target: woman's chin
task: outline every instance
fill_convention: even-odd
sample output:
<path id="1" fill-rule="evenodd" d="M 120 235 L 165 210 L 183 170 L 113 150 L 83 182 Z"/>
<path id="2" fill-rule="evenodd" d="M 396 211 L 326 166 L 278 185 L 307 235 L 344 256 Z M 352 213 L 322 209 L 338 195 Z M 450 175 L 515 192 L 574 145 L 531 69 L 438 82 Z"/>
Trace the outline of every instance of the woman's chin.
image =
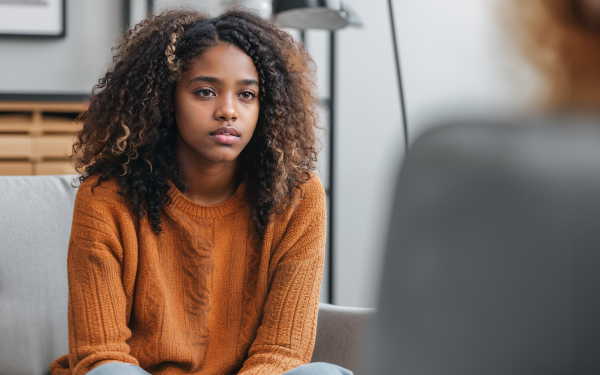
<path id="1" fill-rule="evenodd" d="M 229 163 L 233 162 L 238 158 L 239 154 L 240 153 L 218 153 L 216 154 L 211 155 L 207 155 L 206 154 L 205 159 L 213 163 Z"/>

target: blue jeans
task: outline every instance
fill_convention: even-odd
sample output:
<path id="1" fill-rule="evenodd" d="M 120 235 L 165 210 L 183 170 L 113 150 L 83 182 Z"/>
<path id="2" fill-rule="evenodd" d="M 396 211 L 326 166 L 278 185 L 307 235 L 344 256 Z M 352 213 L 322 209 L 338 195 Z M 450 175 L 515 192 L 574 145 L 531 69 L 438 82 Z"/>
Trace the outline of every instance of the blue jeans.
<path id="1" fill-rule="evenodd" d="M 352 375 L 352 372 L 339 366 L 327 363 L 320 362 L 316 362 L 297 367 L 285 373 L 284 375 Z M 134 365 L 120 362 L 111 362 L 97 367 L 90 371 L 87 375 L 148 375 L 148 373 L 139 367 Z"/>

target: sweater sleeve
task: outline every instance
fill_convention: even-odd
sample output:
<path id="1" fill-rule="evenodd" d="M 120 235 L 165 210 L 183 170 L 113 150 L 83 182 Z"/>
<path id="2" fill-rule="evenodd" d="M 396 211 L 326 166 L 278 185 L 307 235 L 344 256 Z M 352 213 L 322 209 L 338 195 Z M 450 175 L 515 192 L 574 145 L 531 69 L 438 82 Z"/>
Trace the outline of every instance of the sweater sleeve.
<path id="1" fill-rule="evenodd" d="M 326 231 L 326 205 L 324 189 L 317 177 L 311 174 L 311 178 L 303 187 L 304 198 L 299 203 L 292 215 L 273 257 L 277 263 L 274 276 L 264 309 L 262 321 L 254 341 L 249 350 L 248 357 L 238 375 L 280 375 L 291 369 L 310 362 L 315 341 L 319 296 L 323 266 Z"/>
<path id="2" fill-rule="evenodd" d="M 98 199 L 91 193 L 89 183 L 80 187 L 75 203 L 72 227 L 68 250 L 68 280 L 69 292 L 68 313 L 69 347 L 68 363 L 66 358 L 58 359 L 51 367 L 53 374 L 84 374 L 96 366 L 112 361 L 118 361 L 138 365 L 138 361 L 129 354 L 129 347 L 126 341 L 132 334 L 127 326 L 128 310 L 126 293 L 123 282 L 136 260 L 137 254 L 130 255 L 126 253 L 124 242 L 127 240 L 123 233 L 128 231 L 122 226 L 133 225 L 124 205 L 102 199 L 102 193 Z M 96 187 L 95 192 L 102 187 Z"/>

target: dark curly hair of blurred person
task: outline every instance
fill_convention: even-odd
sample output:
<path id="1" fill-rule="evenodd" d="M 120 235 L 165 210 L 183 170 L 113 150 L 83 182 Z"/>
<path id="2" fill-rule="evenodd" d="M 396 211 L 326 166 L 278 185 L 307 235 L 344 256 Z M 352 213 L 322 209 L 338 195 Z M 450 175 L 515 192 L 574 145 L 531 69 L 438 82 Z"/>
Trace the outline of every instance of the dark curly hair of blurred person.
<path id="1" fill-rule="evenodd" d="M 546 89 L 542 98 L 544 106 L 556 109 L 600 109 L 600 2 L 593 0 L 512 0 L 505 3 L 510 27 L 516 37 L 522 52 L 540 73 L 546 85 Z"/>
<path id="2" fill-rule="evenodd" d="M 238 47 L 252 59 L 259 75 L 259 116 L 253 137 L 240 155 L 240 172 L 253 207 L 252 218 L 260 232 L 265 229 L 272 214 L 277 214 L 291 202 L 296 194 L 302 195 L 301 184 L 309 178 L 307 170 L 315 170 L 318 150 L 316 105 L 318 101 L 314 83 L 314 62 L 299 43 L 271 22 L 243 8 L 236 8 L 212 18 L 200 12 L 185 10 L 167 11 L 145 20 L 127 32 L 115 50 L 112 67 L 93 89 L 88 108 L 79 118 L 83 125 L 76 138 L 71 157 L 81 182 L 92 176 L 99 176 L 93 188 L 112 177 L 116 179 L 120 187 L 119 193 L 127 198 L 136 214 L 142 219 L 147 212 L 156 235 L 161 232 L 161 208 L 170 203 L 168 179 L 180 190 L 185 192 L 187 185 L 175 155 L 176 126 L 172 106 L 176 83 L 197 57 L 221 42 Z"/>

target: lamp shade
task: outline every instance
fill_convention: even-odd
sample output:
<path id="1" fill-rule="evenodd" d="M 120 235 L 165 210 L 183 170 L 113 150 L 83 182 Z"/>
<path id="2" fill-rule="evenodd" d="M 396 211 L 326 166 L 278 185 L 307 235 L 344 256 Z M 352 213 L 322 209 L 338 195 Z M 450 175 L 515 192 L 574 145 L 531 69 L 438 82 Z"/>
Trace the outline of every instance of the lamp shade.
<path id="1" fill-rule="evenodd" d="M 272 7 L 276 22 L 283 27 L 302 29 L 321 29 L 334 30 L 346 27 L 349 23 L 346 17 L 346 12 L 344 11 L 340 0 L 274 0 Z"/>

